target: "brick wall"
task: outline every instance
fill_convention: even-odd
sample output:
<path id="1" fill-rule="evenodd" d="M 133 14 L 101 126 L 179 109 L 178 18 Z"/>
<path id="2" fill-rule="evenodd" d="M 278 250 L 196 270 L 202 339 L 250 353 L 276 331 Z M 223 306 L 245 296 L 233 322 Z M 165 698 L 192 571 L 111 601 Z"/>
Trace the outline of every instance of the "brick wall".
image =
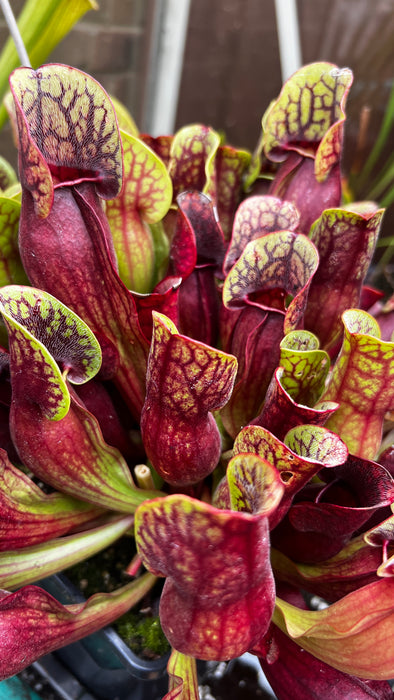
<path id="1" fill-rule="evenodd" d="M 149 1 L 143 0 L 98 0 L 99 10 L 90 10 L 55 50 L 52 55 L 53 60 L 73 65 L 91 74 L 104 86 L 107 91 L 120 99 L 131 111 L 137 122 L 140 115 L 143 90 L 142 80 L 144 72 L 147 49 L 146 27 L 149 15 Z"/>

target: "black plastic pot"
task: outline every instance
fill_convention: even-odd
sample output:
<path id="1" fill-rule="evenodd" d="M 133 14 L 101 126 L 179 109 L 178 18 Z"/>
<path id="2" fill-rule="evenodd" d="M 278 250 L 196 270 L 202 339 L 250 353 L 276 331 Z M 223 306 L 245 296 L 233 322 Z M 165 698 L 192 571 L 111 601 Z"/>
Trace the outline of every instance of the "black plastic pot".
<path id="1" fill-rule="evenodd" d="M 153 661 L 142 659 L 132 652 L 112 628 L 106 628 L 53 653 L 74 675 L 82 685 L 86 688 L 99 700 L 160 700 L 168 690 L 168 677 L 166 671 L 169 654 Z M 70 604 L 83 601 L 84 597 L 76 587 L 63 575 L 55 575 L 40 581 L 38 585 L 47 591 L 63 604 Z"/>

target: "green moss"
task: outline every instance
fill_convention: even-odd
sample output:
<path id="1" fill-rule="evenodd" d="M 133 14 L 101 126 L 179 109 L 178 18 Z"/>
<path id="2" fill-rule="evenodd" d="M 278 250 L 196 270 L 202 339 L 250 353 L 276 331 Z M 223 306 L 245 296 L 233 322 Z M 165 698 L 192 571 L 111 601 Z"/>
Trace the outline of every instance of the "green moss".
<path id="1" fill-rule="evenodd" d="M 135 544 L 132 538 L 124 536 L 104 551 L 72 567 L 65 572 L 68 577 L 83 593 L 86 598 L 98 592 L 110 592 L 129 582 L 131 578 L 124 572 L 135 552 Z M 130 611 L 116 621 L 113 625 L 119 635 L 132 651 L 141 657 L 153 659 L 162 655 L 170 648 L 162 630 L 158 616 L 154 615 L 158 608 L 158 601 L 160 597 L 162 581 L 139 602 L 138 610 Z"/>
<path id="2" fill-rule="evenodd" d="M 163 655 L 169 649 L 169 645 L 161 627 L 159 617 L 155 616 L 147 617 L 142 617 L 132 612 L 128 612 L 115 623 L 115 627 L 118 633 L 129 647 L 133 651 L 141 656 L 151 658 L 155 658 Z"/>

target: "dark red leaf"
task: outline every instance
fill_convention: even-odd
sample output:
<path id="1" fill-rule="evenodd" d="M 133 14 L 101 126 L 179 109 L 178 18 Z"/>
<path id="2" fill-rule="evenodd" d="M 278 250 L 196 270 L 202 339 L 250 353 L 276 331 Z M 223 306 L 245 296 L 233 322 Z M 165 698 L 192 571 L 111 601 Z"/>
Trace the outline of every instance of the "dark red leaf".
<path id="1" fill-rule="evenodd" d="M 141 417 L 141 432 L 146 452 L 154 467 L 167 482 L 180 486 L 196 483 L 213 471 L 219 460 L 221 449 L 221 440 L 219 431 L 211 411 L 216 410 L 227 402 L 233 387 L 237 365 L 236 358 L 179 334 L 173 322 L 154 311 L 154 329 L 148 365 L 146 398 Z"/>
<path id="2" fill-rule="evenodd" d="M 174 495 L 166 498 L 153 500 L 137 510 L 136 517 L 136 539 L 139 553 L 145 566 L 158 575 L 167 576 L 160 603 L 160 616 L 163 629 L 172 646 L 184 654 L 204 659 L 228 659 L 239 655 L 255 644 L 267 629 L 273 610 L 275 591 L 269 559 L 268 521 L 264 514 L 252 515 L 216 509 L 209 505 L 182 495 Z"/>
<path id="3" fill-rule="evenodd" d="M 297 698 L 308 698 L 308 700 L 321 700 L 328 697 L 333 700 L 391 700 L 392 692 L 390 685 L 385 681 L 365 681 L 337 670 L 319 660 L 306 651 L 283 633 L 276 625 L 272 624 L 264 638 L 253 651 L 258 655 L 263 670 L 274 691 L 281 700 L 293 700 Z"/>

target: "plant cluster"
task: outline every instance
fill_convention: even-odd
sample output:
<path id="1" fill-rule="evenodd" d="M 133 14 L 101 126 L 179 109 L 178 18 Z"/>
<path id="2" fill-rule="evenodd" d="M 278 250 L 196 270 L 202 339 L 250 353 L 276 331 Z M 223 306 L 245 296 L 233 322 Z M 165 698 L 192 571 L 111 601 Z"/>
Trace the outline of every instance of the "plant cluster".
<path id="1" fill-rule="evenodd" d="M 117 111 L 101 86 L 89 74 L 58 64 L 16 69 L 9 79 L 15 107 L 12 116 L 18 143 L 20 186 L 4 187 L 0 203 L 0 310 L 7 333 L 0 355 L 1 422 L 0 491 L 0 679 L 13 675 L 42 655 L 82 637 L 123 615 L 151 589 L 159 576 L 165 579 L 160 602 L 160 622 L 173 651 L 168 665 L 170 685 L 166 700 L 199 698 L 195 659 L 226 660 L 250 651 L 256 654 L 278 697 L 392 697 L 388 679 L 394 676 L 393 638 L 394 604 L 394 463 L 392 423 L 394 396 L 393 313 L 376 305 L 382 294 L 363 285 L 379 233 L 383 211 L 369 201 L 342 205 L 341 155 L 346 103 L 352 72 L 321 61 L 298 70 L 287 82 L 262 119 L 262 136 L 254 154 L 225 144 L 213 129 L 196 123 L 159 139 L 140 134 L 123 108 Z M 94 594 L 83 604 L 62 606 L 34 582 L 95 554 L 127 533 L 134 535 L 138 552 L 129 565 L 130 582 L 111 593 Z M 329 606 L 311 611 L 310 595 L 322 596 Z"/>

